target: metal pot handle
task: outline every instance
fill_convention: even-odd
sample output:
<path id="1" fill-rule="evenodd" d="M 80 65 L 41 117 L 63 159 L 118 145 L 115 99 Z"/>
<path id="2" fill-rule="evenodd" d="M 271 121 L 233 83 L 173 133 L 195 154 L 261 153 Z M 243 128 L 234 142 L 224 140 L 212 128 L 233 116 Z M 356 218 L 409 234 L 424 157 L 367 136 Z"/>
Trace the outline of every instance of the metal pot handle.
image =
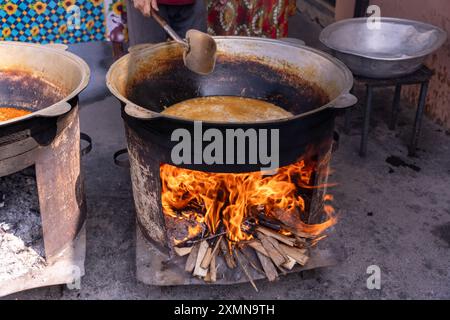
<path id="1" fill-rule="evenodd" d="M 341 95 L 333 102 L 333 108 L 340 109 L 347 108 L 355 105 L 358 101 L 357 97 L 350 93 L 346 93 Z"/>
<path id="2" fill-rule="evenodd" d="M 134 104 L 128 103 L 130 104 L 126 104 L 124 110 L 127 115 L 134 118 L 141 120 L 149 120 L 157 118 L 161 117 L 160 116 L 157 112 L 154 112 Z"/>
<path id="3" fill-rule="evenodd" d="M 57 117 L 65 114 L 69 112 L 72 108 L 72 107 L 69 103 L 64 101 L 38 111 L 33 114 L 33 116 L 46 117 Z"/>

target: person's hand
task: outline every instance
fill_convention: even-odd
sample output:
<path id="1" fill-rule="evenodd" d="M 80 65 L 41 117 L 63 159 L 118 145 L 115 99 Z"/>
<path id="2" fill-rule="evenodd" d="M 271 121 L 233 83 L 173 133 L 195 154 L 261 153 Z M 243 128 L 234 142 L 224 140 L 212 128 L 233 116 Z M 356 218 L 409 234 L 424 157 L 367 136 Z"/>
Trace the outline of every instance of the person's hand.
<path id="1" fill-rule="evenodd" d="M 137 9 L 145 16 L 151 16 L 152 10 L 159 11 L 157 0 L 133 0 L 134 6 Z"/>

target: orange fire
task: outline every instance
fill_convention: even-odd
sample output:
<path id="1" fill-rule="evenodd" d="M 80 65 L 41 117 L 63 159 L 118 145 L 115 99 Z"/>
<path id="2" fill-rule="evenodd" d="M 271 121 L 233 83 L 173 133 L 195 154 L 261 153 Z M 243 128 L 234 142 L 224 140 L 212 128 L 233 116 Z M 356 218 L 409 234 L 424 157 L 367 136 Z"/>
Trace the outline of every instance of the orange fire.
<path id="1" fill-rule="evenodd" d="M 179 168 L 168 164 L 161 164 L 160 173 L 162 184 L 162 205 L 164 214 L 177 219 L 183 219 L 195 222 L 195 226 L 189 227 L 189 234 L 186 239 L 180 240 L 175 240 L 175 244 L 195 237 L 203 231 L 201 225 L 206 225 L 209 234 L 217 234 L 222 223 L 228 239 L 233 242 L 252 239 L 252 235 L 243 231 L 243 224 L 252 214 L 252 208 L 261 207 L 265 216 L 272 218 L 289 228 L 283 232 L 296 231 L 314 236 L 318 236 L 326 229 L 335 223 L 334 212 L 333 208 L 328 203 L 323 207 L 328 218 L 325 222 L 318 224 L 305 224 L 300 217 L 307 210 L 304 198 L 300 194 L 300 190 L 310 190 L 314 188 L 325 188 L 327 185 L 314 186 L 310 183 L 313 178 L 314 168 L 305 164 L 303 159 L 297 163 L 280 168 L 276 174 L 271 176 L 265 176 L 260 172 L 232 174 L 228 173 L 210 173 Z M 333 198 L 327 194 L 323 200 L 329 201 Z"/>

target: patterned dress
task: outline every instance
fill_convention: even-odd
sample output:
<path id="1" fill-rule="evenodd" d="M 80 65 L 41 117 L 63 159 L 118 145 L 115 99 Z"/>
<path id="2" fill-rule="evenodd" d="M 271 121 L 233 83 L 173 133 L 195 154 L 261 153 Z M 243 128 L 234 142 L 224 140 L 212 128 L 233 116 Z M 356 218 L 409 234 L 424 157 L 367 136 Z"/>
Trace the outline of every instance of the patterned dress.
<path id="1" fill-rule="evenodd" d="M 290 0 L 208 0 L 208 7 L 209 14 L 208 19 L 208 32 L 214 35 L 230 35 L 253 36 L 276 38 L 286 37 L 288 30 L 288 17 L 295 13 L 295 1 Z"/>

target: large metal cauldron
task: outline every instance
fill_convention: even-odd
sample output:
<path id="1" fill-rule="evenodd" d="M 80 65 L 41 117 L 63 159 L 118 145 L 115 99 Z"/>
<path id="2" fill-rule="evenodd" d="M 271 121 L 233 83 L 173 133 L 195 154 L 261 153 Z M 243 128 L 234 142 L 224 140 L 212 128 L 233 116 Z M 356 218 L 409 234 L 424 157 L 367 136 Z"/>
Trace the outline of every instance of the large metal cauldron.
<path id="1" fill-rule="evenodd" d="M 203 130 L 214 128 L 223 132 L 227 129 L 279 129 L 279 146 L 280 166 L 291 164 L 307 154 L 316 164 L 330 155 L 333 138 L 334 120 L 337 109 L 354 105 L 357 99 L 349 93 L 353 83 L 352 74 L 343 63 L 326 54 L 308 47 L 269 39 L 242 37 L 216 37 L 218 56 L 215 71 L 206 77 L 198 75 L 183 67 L 182 50 L 178 44 L 172 42 L 155 45 L 140 46 L 116 62 L 107 73 L 107 84 L 110 90 L 121 102 L 127 137 L 134 197 L 139 222 L 145 235 L 163 247 L 167 244 L 160 198 L 159 164 L 164 163 L 172 164 L 171 149 L 177 143 L 170 140 L 174 129 L 183 128 L 194 134 L 194 121 L 160 114 L 164 107 L 193 97 L 221 95 L 241 96 L 266 100 L 290 111 L 294 116 L 280 120 L 248 123 L 202 122 Z M 265 165 L 259 163 L 237 165 L 215 164 L 211 165 L 197 164 L 183 164 L 178 167 L 211 172 L 241 172 L 258 171 Z M 196 150 L 192 148 L 192 159 L 194 159 Z"/>
<path id="2" fill-rule="evenodd" d="M 351 73 L 344 64 L 324 53 L 307 47 L 268 39 L 242 37 L 216 37 L 218 48 L 218 59 L 215 71 L 209 76 L 200 76 L 186 69 L 183 65 L 181 47 L 173 42 L 139 48 L 116 62 L 111 68 L 107 76 L 107 84 L 112 93 L 122 102 L 124 119 L 127 125 L 140 132 L 150 135 L 153 141 L 169 149 L 174 145 L 169 139 L 174 129 L 185 128 L 193 132 L 193 121 L 160 114 L 164 108 L 178 102 L 195 97 L 221 95 L 242 96 L 267 100 L 291 112 L 295 116 L 285 119 L 272 121 L 245 123 L 223 123 L 203 122 L 203 129 L 214 128 L 221 130 L 229 128 L 273 128 L 280 129 L 280 155 L 281 165 L 293 163 L 304 153 L 307 145 L 326 136 L 332 137 L 336 109 L 352 106 L 356 103 L 356 98 L 348 93 L 354 83 Z M 245 166 L 232 167 L 225 165 L 214 165 L 204 169 L 213 172 L 238 172 L 259 170 L 260 164 L 253 166 Z M 202 165 L 181 165 L 193 169 L 202 169 Z M 169 164 L 171 159 L 165 159 Z"/>

